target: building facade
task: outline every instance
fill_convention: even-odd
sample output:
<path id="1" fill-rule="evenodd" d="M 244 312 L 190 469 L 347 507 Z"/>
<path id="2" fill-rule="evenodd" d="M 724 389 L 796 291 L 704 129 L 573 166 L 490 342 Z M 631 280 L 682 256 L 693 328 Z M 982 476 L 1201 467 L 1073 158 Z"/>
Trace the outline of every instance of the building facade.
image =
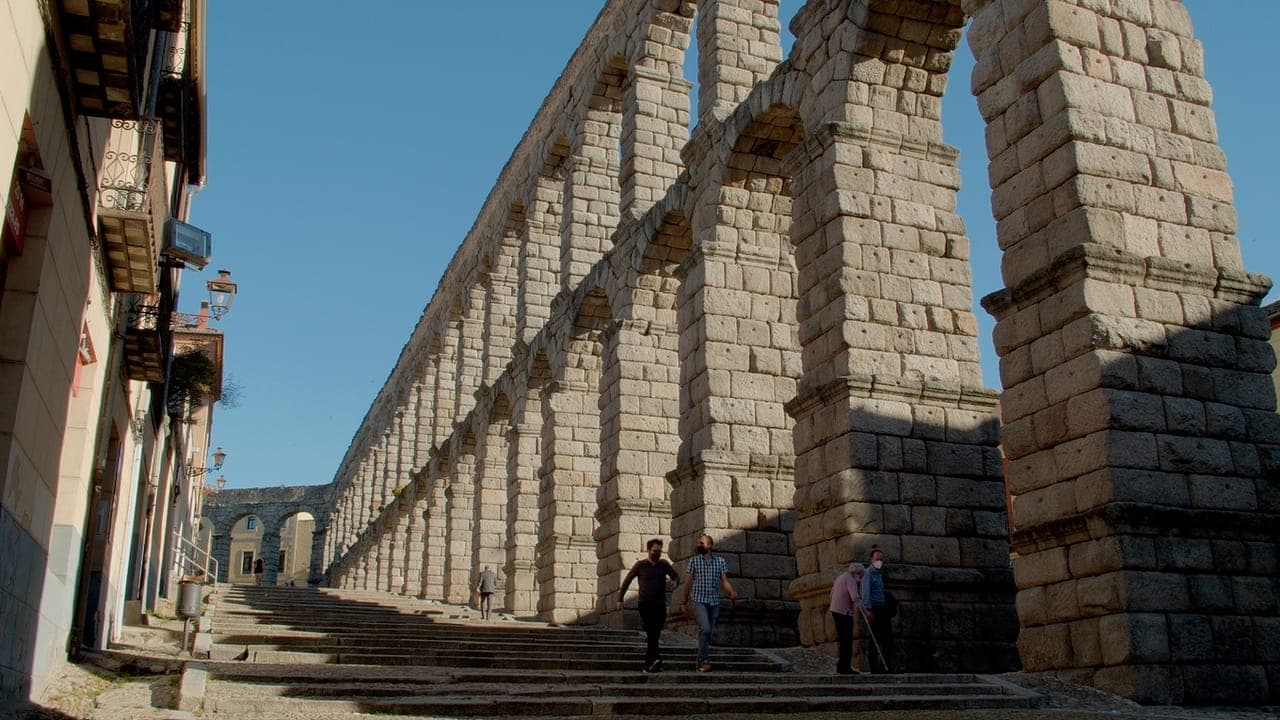
<path id="1" fill-rule="evenodd" d="M 623 623 L 611 599 L 648 536 L 670 537 L 673 557 L 687 559 L 699 534 L 713 535 L 740 597 L 723 639 L 741 643 L 827 642 L 834 636 L 825 609 L 831 580 L 847 562 L 884 549 L 901 606 L 897 667 L 908 670 L 1052 670 L 1143 701 L 1254 702 L 1280 699 L 1275 534 L 1280 447 L 1267 319 L 1259 305 L 1271 281 L 1242 267 L 1230 187 L 1190 16 L 1177 0 L 1077 4 L 1052 0 L 810 0 L 790 24 L 795 45 L 783 59 L 774 0 L 610 0 L 603 9 L 511 156 L 335 472 L 332 510 L 320 522 L 330 583 L 466 603 L 479 565 L 499 567 L 505 607 L 556 621 Z M 965 225 L 955 213 L 957 151 L 943 143 L 940 100 L 964 26 L 977 63 L 970 83 L 987 126 L 990 177 L 1005 288 L 982 301 L 995 318 L 1003 391 L 981 387 Z M 697 124 L 682 63 L 697 40 Z M 1010 535 L 1004 491 L 1016 498 Z"/>
<path id="2" fill-rule="evenodd" d="M 175 403 L 168 389 L 183 268 L 208 262 L 209 236 L 186 224 L 193 189 L 204 182 L 203 0 L 21 1 L 7 3 L 0 30 L 4 69 L 0 92 L 0 184 L 7 191 L 0 272 L 0 538 L 7 550 L 0 571 L 0 706 L 36 696 L 60 664 L 83 648 L 101 648 L 118 635 L 128 606 L 147 610 L 167 596 L 180 570 L 174 535 L 187 538 L 199 499 L 200 472 L 205 468 L 213 395 L 184 395 Z"/>

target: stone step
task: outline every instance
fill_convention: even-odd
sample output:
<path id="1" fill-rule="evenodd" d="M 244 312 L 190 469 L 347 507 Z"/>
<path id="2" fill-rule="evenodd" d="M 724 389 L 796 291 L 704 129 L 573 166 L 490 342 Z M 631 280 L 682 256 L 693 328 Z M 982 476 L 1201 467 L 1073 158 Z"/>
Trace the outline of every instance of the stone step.
<path id="1" fill-rule="evenodd" d="M 438 645 L 473 645 L 486 644 L 521 649 L 526 647 L 605 648 L 631 647 L 644 642 L 643 636 L 636 632 L 625 632 L 612 635 L 598 635 L 590 633 L 512 632 L 473 630 L 465 627 L 449 628 L 433 625 L 391 631 L 360 628 L 344 628 L 340 630 L 283 628 L 276 626 L 231 627 L 215 624 L 210 635 L 214 642 L 226 644 L 249 644 L 256 643 L 300 646 L 334 645 L 403 646 L 428 647 Z M 669 633 L 663 644 L 680 645 L 694 645 L 691 638 Z M 734 652 L 752 653 L 750 648 L 725 648 Z"/>
<path id="2" fill-rule="evenodd" d="M 428 686 L 417 683 L 334 682 L 317 681 L 310 684 L 262 684 L 243 694 L 255 697 L 307 697 L 314 698 L 391 697 L 463 695 L 480 696 L 503 694 L 525 697 L 598 696 L 627 697 L 675 697 L 691 692 L 703 697 L 819 696 L 847 692 L 856 687 L 859 694 L 932 696 L 941 695 L 990 695 L 995 691 L 992 687 L 975 683 L 924 683 L 884 685 L 873 683 L 825 683 L 822 678 L 791 677 L 785 682 L 749 683 L 736 675 L 718 682 L 689 683 L 682 681 L 684 677 L 705 677 L 705 673 L 687 672 L 666 672 L 656 676 L 647 676 L 637 671 L 647 682 L 620 683 L 564 682 L 549 684 L 526 683 L 520 685 L 485 683 L 453 683 Z"/>
<path id="3" fill-rule="evenodd" d="M 604 636 L 633 634 L 639 630 L 635 628 L 608 628 L 546 625 L 541 623 L 521 621 L 484 621 L 477 619 L 444 617 L 408 614 L 392 615 L 374 620 L 347 617 L 343 616 L 305 615 L 292 616 L 283 614 L 263 615 L 238 615 L 218 612 L 214 614 L 222 626 L 259 626 L 263 625 L 296 626 L 311 630 L 331 627 L 341 629 L 352 627 L 421 627 L 427 624 L 438 625 L 447 628 L 467 628 L 482 632 L 546 632 L 592 634 Z"/>
<path id="4" fill-rule="evenodd" d="M 418 653 L 364 652 L 317 653 L 268 650 L 255 650 L 251 647 L 243 662 L 256 663 L 334 664 L 425 665 L 452 668 L 512 668 L 515 664 L 527 669 L 568 669 L 580 666 L 585 661 L 570 654 L 518 657 L 503 653 L 472 654 L 468 653 Z M 780 671 L 780 667 L 771 662 L 763 660 L 719 658 L 713 655 L 712 663 L 727 671 L 757 672 Z M 635 669 L 640 655 L 634 652 L 631 656 L 618 655 L 587 660 L 593 668 L 624 671 Z M 213 657 L 217 660 L 228 660 L 239 656 L 230 652 L 231 648 L 226 652 L 220 652 Z"/>
<path id="5" fill-rule="evenodd" d="M 219 604 L 229 607 L 289 610 L 307 608 L 334 610 L 338 604 L 353 612 L 385 612 L 389 610 L 411 610 L 416 612 L 437 613 L 478 614 L 476 610 L 464 606 L 443 605 L 410 599 L 398 601 L 387 601 L 373 602 L 362 600 L 351 600 L 318 596 L 306 598 L 283 598 L 279 599 L 259 598 L 242 598 L 231 596 L 218 597 Z"/>
<path id="6" fill-rule="evenodd" d="M 643 652 L 643 644 L 586 646 L 571 644 L 524 645 L 506 644 L 501 646 L 490 643 L 391 643 L 381 644 L 366 640 L 354 639 L 350 642 L 338 643 L 330 641 L 315 644 L 279 643 L 264 641 L 241 641 L 231 642 L 217 641 L 211 646 L 215 659 L 229 659 L 247 649 L 252 652 L 362 653 L 375 654 L 379 652 L 396 653 L 412 652 L 426 655 L 465 654 L 531 657 L 550 657 L 573 658 L 584 662 L 600 659 L 606 659 Z M 738 649 L 719 648 L 716 657 L 730 659 L 759 659 L 758 655 Z M 692 658 L 697 651 L 693 645 L 664 648 L 664 656 Z"/>
<path id="7" fill-rule="evenodd" d="M 640 633 L 626 633 L 615 636 L 597 636 L 591 634 L 469 631 L 466 627 L 453 632 L 435 626 L 418 628 L 412 633 L 373 636 L 358 629 L 345 629 L 340 632 L 322 632 L 284 629 L 274 626 L 258 626 L 258 628 L 246 628 L 241 632 L 218 631 L 213 633 L 216 639 L 228 638 L 228 642 L 256 640 L 300 645 L 313 644 L 326 639 L 338 644 L 345 644 L 352 640 L 367 639 L 381 643 L 412 642 L 420 644 L 501 644 L 505 646 L 520 645 L 560 645 L 571 647 L 592 644 L 602 646 L 630 646 L 644 641 Z M 745 653 L 750 649 L 739 649 Z"/>
<path id="8" fill-rule="evenodd" d="M 463 683 L 514 686 L 525 684 L 644 684 L 675 681 L 684 684 L 700 684 L 726 682 L 725 676 L 717 670 L 707 673 L 669 671 L 659 675 L 649 675 L 639 672 L 618 673 L 596 669 L 582 670 L 537 671 L 526 669 L 487 670 L 477 669 L 436 668 L 428 666 L 408 666 L 351 665 L 342 667 L 340 680 L 368 684 L 385 683 L 456 684 Z M 736 673 L 730 679 L 734 682 L 757 684 L 788 684 L 797 680 L 804 682 L 843 685 L 894 685 L 989 683 L 979 675 L 948 673 L 876 675 L 862 673 L 851 675 L 819 675 L 769 671 L 752 673 Z M 334 669 L 315 665 L 261 664 L 216 661 L 207 663 L 208 674 L 215 679 L 233 679 L 250 683 L 306 683 L 331 681 L 335 676 Z"/>
<path id="9" fill-rule="evenodd" d="M 206 715 L 245 717 L 265 713 L 333 713 L 337 712 L 422 715 L 456 717 L 601 716 L 669 715 L 683 717 L 709 714 L 739 716 L 767 713 L 898 711 L 1001 709 L 1017 710 L 1032 707 L 1029 699 L 1000 694 L 944 695 L 876 695 L 852 693 L 836 693 L 827 695 L 733 696 L 716 697 L 669 695 L 655 689 L 655 695 L 648 697 L 626 697 L 606 695 L 585 696 L 568 694 L 557 697 L 527 697 L 505 693 L 487 697 L 439 697 L 425 696 L 387 697 L 355 696 L 342 699 L 286 698 L 236 696 L 233 691 L 219 692 L 205 702 Z"/>
<path id="10" fill-rule="evenodd" d="M 336 716 L 353 712 L 441 717 L 525 717 L 617 715 L 728 716 L 767 713 L 884 711 L 888 712 L 1012 710 L 1034 707 L 1039 697 L 995 680 L 967 674 L 849 676 L 790 674 L 786 662 L 749 648 L 712 648 L 712 672 L 695 672 L 693 638 L 663 644 L 665 672 L 651 675 L 640 671 L 644 648 L 638 631 L 594 626 L 570 627 L 534 621 L 481 621 L 472 610 L 380 594 L 242 588 L 226 594 L 214 608 L 212 654 L 203 711 L 208 718 Z"/>
<path id="11" fill-rule="evenodd" d="M 273 632 L 258 634 L 253 633 L 231 634 L 213 633 L 212 640 L 215 645 L 282 650 L 336 651 L 342 649 L 359 648 L 422 649 L 464 649 L 483 650 L 496 647 L 507 653 L 542 652 L 552 651 L 594 654 L 628 652 L 644 645 L 643 640 L 637 636 L 618 639 L 571 638 L 481 637 L 437 637 L 425 635 L 390 637 L 372 637 L 358 633 L 346 633 L 339 635 L 296 635 Z M 669 641 L 663 645 L 674 652 L 695 652 L 694 643 L 681 638 L 682 645 Z M 751 656 L 756 654 L 750 648 L 718 647 L 719 654 Z"/>

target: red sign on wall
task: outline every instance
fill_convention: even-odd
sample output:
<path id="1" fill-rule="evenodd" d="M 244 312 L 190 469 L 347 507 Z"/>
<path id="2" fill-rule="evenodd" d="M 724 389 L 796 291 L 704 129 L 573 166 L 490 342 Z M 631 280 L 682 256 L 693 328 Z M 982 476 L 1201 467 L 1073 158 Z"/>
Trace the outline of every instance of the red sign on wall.
<path id="1" fill-rule="evenodd" d="M 16 255 L 21 254 L 23 247 L 27 222 L 27 209 L 25 197 L 15 174 L 8 196 L 5 208 L 5 217 L 3 229 L 3 247 L 5 255 Z"/>

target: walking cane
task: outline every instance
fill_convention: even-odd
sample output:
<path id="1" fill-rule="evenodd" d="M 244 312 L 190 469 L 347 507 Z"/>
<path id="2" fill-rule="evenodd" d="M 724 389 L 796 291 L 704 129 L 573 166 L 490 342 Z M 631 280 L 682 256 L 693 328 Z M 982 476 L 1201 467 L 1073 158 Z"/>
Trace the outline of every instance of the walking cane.
<path id="1" fill-rule="evenodd" d="M 859 606 L 858 611 L 863 620 L 874 647 L 886 672 L 888 671 L 888 666 L 870 623 L 866 615 L 866 610 Z"/>

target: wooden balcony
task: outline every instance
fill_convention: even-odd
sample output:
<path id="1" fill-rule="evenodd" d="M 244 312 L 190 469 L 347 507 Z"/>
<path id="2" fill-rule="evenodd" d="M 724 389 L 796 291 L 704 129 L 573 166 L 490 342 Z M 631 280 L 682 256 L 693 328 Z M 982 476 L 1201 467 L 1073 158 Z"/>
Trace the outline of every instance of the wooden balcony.
<path id="1" fill-rule="evenodd" d="M 148 298 L 136 298 L 130 305 L 124 339 L 124 353 L 123 362 L 126 374 L 130 379 L 161 383 L 165 381 L 167 327 L 163 327 L 161 321 L 162 315 L 157 304 L 158 298 L 153 296 Z"/>
<path id="2" fill-rule="evenodd" d="M 154 0 L 56 0 L 59 26 L 78 112 L 86 115 L 124 119 L 138 119 L 142 104 L 151 38 L 157 11 Z"/>

